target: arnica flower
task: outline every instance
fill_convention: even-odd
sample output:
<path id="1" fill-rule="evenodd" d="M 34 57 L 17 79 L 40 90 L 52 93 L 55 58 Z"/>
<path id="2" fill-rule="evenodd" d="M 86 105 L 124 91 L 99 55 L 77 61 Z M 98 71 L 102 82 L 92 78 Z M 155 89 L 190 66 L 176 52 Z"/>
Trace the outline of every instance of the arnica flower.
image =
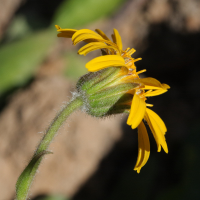
<path id="1" fill-rule="evenodd" d="M 168 153 L 168 149 L 165 136 L 167 129 L 163 121 L 155 112 L 148 108 L 154 106 L 146 103 L 147 97 L 156 96 L 166 92 L 170 87 L 166 84 L 162 84 L 157 80 L 153 78 L 140 78 L 139 75 L 147 70 L 136 71 L 135 61 L 136 62 L 142 59 L 140 58 L 135 59 L 131 57 L 135 50 L 128 48 L 124 51 L 123 48 L 121 37 L 116 29 L 114 29 L 114 33 L 111 41 L 101 30 L 97 29 L 94 31 L 87 29 L 76 30 L 74 29 L 62 29 L 56 25 L 57 31 L 59 31 L 58 37 L 72 38 L 73 44 L 75 45 L 82 41 L 88 43 L 78 50 L 78 54 L 85 55 L 92 51 L 101 49 L 103 55 L 93 59 L 86 64 L 86 67 L 90 73 L 80 78 L 77 84 L 77 89 L 80 96 L 82 96 L 86 103 L 85 102 L 86 111 L 90 114 L 97 117 L 103 117 L 111 114 L 122 113 L 129 113 L 127 124 L 131 126 L 132 129 L 138 128 L 138 157 L 134 169 L 139 173 L 141 169 L 146 163 L 150 154 L 150 144 L 147 131 L 143 121 L 146 121 L 149 126 L 157 144 L 157 151 L 160 152 L 162 147 L 166 153 Z"/>

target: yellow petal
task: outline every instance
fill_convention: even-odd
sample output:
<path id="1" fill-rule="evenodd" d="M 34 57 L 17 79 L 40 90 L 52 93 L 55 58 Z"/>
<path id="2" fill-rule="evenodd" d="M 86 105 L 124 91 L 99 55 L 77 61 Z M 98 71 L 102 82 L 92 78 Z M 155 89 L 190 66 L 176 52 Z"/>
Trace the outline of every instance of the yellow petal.
<path id="1" fill-rule="evenodd" d="M 147 108 L 146 107 L 145 119 L 149 125 L 155 139 L 157 143 L 158 149 L 159 152 L 160 150 L 160 145 L 161 145 L 166 153 L 168 153 L 168 149 L 167 144 L 165 138 L 165 132 L 164 130 L 166 129 L 165 125 L 163 125 L 164 122 L 159 121 L 161 120 L 160 118 L 158 119 L 154 112 L 151 110 Z"/>
<path id="2" fill-rule="evenodd" d="M 86 64 L 86 68 L 91 72 L 99 71 L 100 70 L 108 67 L 125 66 L 125 62 L 123 58 L 121 56 L 115 55 L 104 55 L 106 56 L 101 56 L 94 59 L 90 61 Z"/>
<path id="3" fill-rule="evenodd" d="M 148 112 L 151 116 L 156 122 L 164 134 L 167 132 L 167 129 L 164 122 L 163 121 L 159 116 L 160 115 L 158 115 L 153 111 L 152 110 L 147 108 L 148 110 Z"/>
<path id="4" fill-rule="evenodd" d="M 55 25 L 55 26 L 57 30 L 61 29 L 61 27 L 57 25 Z"/>
<path id="5" fill-rule="evenodd" d="M 134 168 L 137 172 L 138 173 L 140 172 L 141 168 L 145 165 L 148 160 L 150 153 L 150 144 L 148 134 L 145 126 L 143 122 L 141 120 L 141 122 L 138 127 L 138 156 L 136 164 Z"/>
<path id="6" fill-rule="evenodd" d="M 166 84 L 162 84 L 163 88 L 168 89 L 170 89 L 170 86 Z"/>
<path id="7" fill-rule="evenodd" d="M 57 34 L 59 35 L 56 36 L 61 37 L 71 38 L 73 35 L 77 30 L 75 29 L 62 29 L 60 26 L 56 25 L 54 26 L 56 27 L 58 32 L 62 32 Z"/>
<path id="8" fill-rule="evenodd" d="M 101 42 L 92 42 L 90 43 L 89 43 L 85 45 L 81 48 L 79 49 L 78 53 L 81 55 L 85 55 L 90 52 L 98 49 L 104 49 L 102 48 L 107 49 L 118 51 L 117 50 L 119 49 L 114 48 L 116 47 L 106 45 L 105 43 Z"/>
<path id="9" fill-rule="evenodd" d="M 135 129 L 141 122 L 144 117 L 146 106 L 146 104 L 144 100 L 140 98 L 136 93 L 133 98 L 130 112 L 127 122 L 128 125 L 131 125 L 132 129 Z"/>
<path id="10" fill-rule="evenodd" d="M 119 48 L 120 52 L 121 51 L 123 47 L 121 37 L 119 33 L 115 28 L 114 30 L 114 34 L 112 36 L 114 44 L 115 42 Z"/>
<path id="11" fill-rule="evenodd" d="M 110 41 L 110 39 L 106 36 L 104 32 L 99 29 L 95 29 L 95 30 L 100 36 L 106 40 Z"/>
<path id="12" fill-rule="evenodd" d="M 146 92 L 145 95 L 146 97 L 155 96 L 162 94 L 168 91 L 165 89 L 156 89 L 158 90 L 150 91 Z"/>
<path id="13" fill-rule="evenodd" d="M 104 40 L 100 35 L 95 32 L 88 29 L 82 29 L 78 31 L 73 35 L 72 40 L 74 44 L 74 45 L 80 42 L 85 40 L 98 41 L 104 41 Z"/>
<path id="14" fill-rule="evenodd" d="M 161 150 L 161 148 L 158 137 L 156 136 L 158 135 L 156 135 L 150 120 L 148 115 L 146 111 L 144 118 L 147 122 L 150 128 L 156 142 L 157 146 L 157 151 L 160 152 Z"/>
<path id="15" fill-rule="evenodd" d="M 163 85 L 157 80 L 153 78 L 149 77 L 150 78 L 136 79 L 135 82 L 137 82 L 141 83 L 145 85 L 145 88 L 143 89 L 158 89 L 163 88 Z"/>

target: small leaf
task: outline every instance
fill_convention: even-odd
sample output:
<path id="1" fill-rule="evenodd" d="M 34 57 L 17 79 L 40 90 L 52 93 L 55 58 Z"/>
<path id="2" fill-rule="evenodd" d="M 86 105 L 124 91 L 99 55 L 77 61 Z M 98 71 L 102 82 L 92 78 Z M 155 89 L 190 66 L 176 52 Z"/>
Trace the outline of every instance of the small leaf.
<path id="1" fill-rule="evenodd" d="M 29 189 L 37 171 L 39 165 L 43 156 L 46 154 L 52 154 L 52 152 L 48 151 L 43 151 L 33 157 L 31 161 L 28 165 L 24 170 L 18 179 L 16 186 L 16 199 L 19 200 L 26 200 L 28 193 Z"/>

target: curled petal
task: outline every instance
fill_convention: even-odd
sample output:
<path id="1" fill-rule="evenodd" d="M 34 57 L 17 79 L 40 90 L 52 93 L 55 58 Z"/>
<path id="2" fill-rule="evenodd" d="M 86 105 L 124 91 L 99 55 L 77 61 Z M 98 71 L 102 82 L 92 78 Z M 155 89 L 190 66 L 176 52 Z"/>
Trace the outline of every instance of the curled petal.
<path id="1" fill-rule="evenodd" d="M 143 122 L 141 120 L 141 122 L 138 127 L 138 156 L 136 164 L 134 168 L 137 172 L 138 173 L 140 172 L 141 168 L 145 165 L 148 160 L 150 153 L 150 144 L 148 134 L 145 126 Z"/>
<path id="2" fill-rule="evenodd" d="M 87 42 L 96 41 L 104 41 L 104 40 L 100 35 L 95 32 L 88 29 L 82 29 L 78 31 L 73 35 L 72 40 L 74 44 L 75 45 L 80 42 L 83 41 L 87 40 Z"/>
<path id="3" fill-rule="evenodd" d="M 115 55 L 104 55 L 106 56 L 101 56 L 94 59 L 90 61 L 86 64 L 86 68 L 91 72 L 94 72 L 108 67 L 121 66 L 119 67 L 124 66 L 125 66 L 125 62 L 123 58 L 121 56 Z"/>
<path id="4" fill-rule="evenodd" d="M 141 83 L 145 85 L 145 88 L 143 89 L 158 89 L 162 88 L 166 90 L 166 88 L 162 86 L 164 85 L 162 84 L 157 80 L 153 78 L 149 77 L 150 78 L 136 79 L 135 82 L 137 82 Z"/>
<path id="5" fill-rule="evenodd" d="M 116 47 L 106 45 L 105 43 L 101 42 L 93 42 L 89 43 L 85 45 L 81 48 L 79 49 L 78 53 L 81 55 L 85 55 L 90 52 L 98 49 L 110 49 L 111 51 L 113 50 L 118 51 L 118 49 L 114 48 Z"/>
<path id="6" fill-rule="evenodd" d="M 116 45 L 117 43 L 117 47 L 118 46 L 120 51 L 121 51 L 123 47 L 121 37 L 119 33 L 115 28 L 114 30 L 114 34 L 112 35 L 113 41 Z"/>
<path id="7" fill-rule="evenodd" d="M 129 125 L 131 125 L 132 129 L 135 129 L 141 122 L 144 117 L 146 108 L 146 104 L 144 100 L 140 98 L 137 94 L 135 94 L 132 101 L 130 113 L 128 118 L 127 123 Z"/>
<path id="8" fill-rule="evenodd" d="M 151 119 L 152 117 L 157 123 L 164 134 L 167 132 L 167 129 L 164 122 L 163 121 L 155 112 L 150 109 L 147 108 L 148 111 L 147 112 L 151 115 Z"/>
<path id="9" fill-rule="evenodd" d="M 166 131 L 167 130 L 165 125 L 161 118 L 154 112 L 151 110 L 147 108 L 146 107 L 145 119 L 147 122 L 152 132 L 157 144 L 158 148 L 158 153 L 161 149 L 160 145 L 161 146 L 162 146 L 165 152 L 168 153 L 168 149 L 166 141 L 164 136 Z"/>
<path id="10" fill-rule="evenodd" d="M 157 96 L 166 92 L 168 91 L 165 89 L 156 89 L 158 90 L 150 91 L 146 92 L 145 95 L 147 97 L 153 96 Z"/>
<path id="11" fill-rule="evenodd" d="M 157 80 L 153 78 L 144 78 L 142 79 L 136 79 L 133 81 L 141 84 L 145 87 L 142 89 L 148 90 L 150 90 L 145 93 L 146 98 L 147 97 L 150 96 L 156 96 L 164 93 L 168 91 L 166 90 L 170 88 L 167 84 L 162 84 Z"/>
<path id="12" fill-rule="evenodd" d="M 75 29 L 63 29 L 57 25 L 54 26 L 58 29 L 56 30 L 62 33 L 58 33 L 58 35 L 56 36 L 61 37 L 71 38 L 73 35 L 77 30 Z"/>

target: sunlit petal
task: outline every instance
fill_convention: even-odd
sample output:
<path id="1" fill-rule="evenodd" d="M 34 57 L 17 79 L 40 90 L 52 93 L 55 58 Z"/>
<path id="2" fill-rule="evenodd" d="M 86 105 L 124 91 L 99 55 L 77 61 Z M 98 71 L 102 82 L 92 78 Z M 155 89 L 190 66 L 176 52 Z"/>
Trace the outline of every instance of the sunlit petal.
<path id="1" fill-rule="evenodd" d="M 115 42 L 121 51 L 123 47 L 121 37 L 119 33 L 115 28 L 114 30 L 114 34 L 112 36 L 114 44 Z"/>
<path id="2" fill-rule="evenodd" d="M 91 72 L 94 72 L 108 67 L 119 66 L 117 67 L 121 66 L 125 66 L 125 62 L 123 58 L 121 56 L 115 55 L 104 55 L 106 56 L 101 56 L 94 59 L 90 61 L 86 64 L 86 68 Z"/>
<path id="3" fill-rule="evenodd" d="M 146 97 L 155 96 L 162 94 L 168 91 L 164 89 L 157 89 L 159 90 L 150 91 L 146 92 L 145 95 Z"/>
<path id="4" fill-rule="evenodd" d="M 131 125 L 132 129 L 135 129 L 140 123 L 144 117 L 146 106 L 146 104 L 144 100 L 140 98 L 136 93 L 133 98 L 130 112 L 127 122 L 128 125 Z"/>
<path id="5" fill-rule="evenodd" d="M 78 31 L 73 35 L 72 40 L 74 44 L 75 45 L 80 42 L 82 41 L 89 40 L 89 42 L 94 41 L 105 41 L 103 42 L 107 41 L 103 39 L 100 35 L 95 32 L 88 29 L 82 29 Z"/>
<path id="6" fill-rule="evenodd" d="M 161 148 L 158 137 L 156 136 L 158 135 L 156 135 L 150 120 L 146 112 L 144 118 L 146 120 L 150 128 L 156 142 L 157 146 L 157 151 L 160 152 L 161 150 Z"/>
<path id="7" fill-rule="evenodd" d="M 167 131 L 167 129 L 163 121 L 155 112 L 150 109 L 146 108 L 148 109 L 148 112 L 151 116 L 156 122 L 161 129 L 163 133 L 164 131 L 164 135 Z"/>
<path id="8" fill-rule="evenodd" d="M 77 30 L 75 29 L 62 29 L 60 26 L 56 25 L 54 26 L 56 27 L 58 32 L 62 32 L 57 34 L 59 35 L 56 36 L 61 37 L 71 38 L 73 35 Z"/>
<path id="9" fill-rule="evenodd" d="M 146 107 L 145 119 L 149 125 L 152 132 L 157 143 L 158 147 L 158 151 L 160 150 L 159 147 L 159 145 L 161 145 L 166 153 L 168 153 L 168 149 L 166 141 L 164 135 L 165 135 L 165 131 L 163 131 L 167 129 L 166 128 L 164 124 L 163 126 L 163 122 L 159 121 L 162 119 L 158 119 L 158 118 L 153 111 L 147 108 Z"/>
<path id="10" fill-rule="evenodd" d="M 150 144 L 148 134 L 145 126 L 143 122 L 141 120 L 141 122 L 138 127 L 138 156 L 136 164 L 134 168 L 137 172 L 138 173 L 140 172 L 141 168 L 145 165 L 148 160 L 150 153 Z"/>
<path id="11" fill-rule="evenodd" d="M 157 80 L 153 78 L 149 77 L 150 78 L 146 78 L 138 79 L 134 80 L 134 82 L 138 82 L 144 84 L 145 86 L 144 90 L 145 89 L 158 89 L 163 88 L 163 85 Z"/>
<path id="12" fill-rule="evenodd" d="M 166 84 L 162 84 L 163 88 L 166 89 L 170 89 L 170 86 Z"/>
<path id="13" fill-rule="evenodd" d="M 119 49 L 117 49 L 113 46 L 109 46 L 102 42 L 92 42 L 90 43 L 89 43 L 85 45 L 81 48 L 79 49 L 78 53 L 81 55 L 85 55 L 90 52 L 98 49 L 108 49 L 117 51 Z"/>
<path id="14" fill-rule="evenodd" d="M 102 35 L 100 36 L 106 40 L 110 41 L 110 39 L 106 36 L 104 32 L 99 29 L 95 29 L 96 32 L 100 35 Z"/>

